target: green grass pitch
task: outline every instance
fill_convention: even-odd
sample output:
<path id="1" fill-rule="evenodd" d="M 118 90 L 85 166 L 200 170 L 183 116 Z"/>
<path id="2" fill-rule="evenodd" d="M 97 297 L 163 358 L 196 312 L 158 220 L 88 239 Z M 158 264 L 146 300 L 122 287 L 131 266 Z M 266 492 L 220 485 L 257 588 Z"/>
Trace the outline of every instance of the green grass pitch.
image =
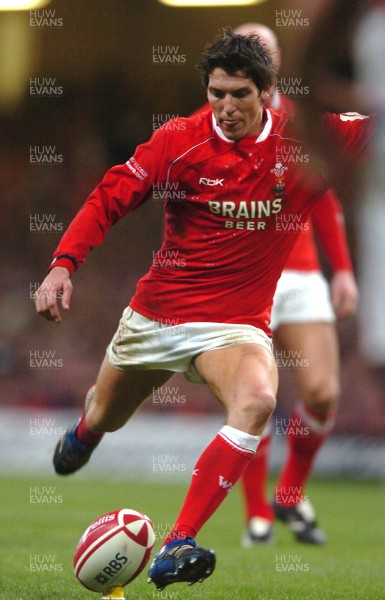
<path id="1" fill-rule="evenodd" d="M 385 483 L 338 480 L 315 480 L 308 486 L 308 495 L 316 505 L 319 516 L 328 536 L 328 544 L 323 548 L 297 544 L 283 525 L 277 524 L 275 546 L 244 549 L 239 545 L 243 526 L 242 500 L 236 487 L 197 538 L 201 545 L 215 549 L 217 556 L 217 567 L 213 575 L 203 583 L 190 587 L 186 584 L 175 584 L 160 592 L 146 582 L 147 569 L 125 589 L 127 600 L 343 600 L 385 600 Z M 41 479 L 33 476 L 24 478 L 0 477 L 1 517 L 0 572 L 0 600 L 98 600 L 100 594 L 89 592 L 78 583 L 73 574 L 72 559 L 76 543 L 87 526 L 97 517 L 111 510 L 127 507 L 143 511 L 151 517 L 158 533 L 156 551 L 180 506 L 187 486 L 182 483 L 127 481 L 106 481 L 102 483 L 84 478 L 82 473 L 73 477 Z"/>

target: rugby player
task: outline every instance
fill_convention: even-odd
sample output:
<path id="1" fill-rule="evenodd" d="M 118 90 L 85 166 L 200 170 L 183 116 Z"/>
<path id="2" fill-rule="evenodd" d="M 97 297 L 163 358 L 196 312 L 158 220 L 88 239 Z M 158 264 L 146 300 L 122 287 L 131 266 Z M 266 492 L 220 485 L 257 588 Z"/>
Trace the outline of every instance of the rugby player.
<path id="1" fill-rule="evenodd" d="M 36 294 L 36 311 L 51 321 L 62 321 L 56 297 L 60 291 L 62 307 L 68 310 L 72 291 L 71 274 L 83 264 L 90 249 L 102 243 L 111 225 L 152 197 L 153 185 L 176 187 L 184 192 L 184 202 L 165 202 L 166 225 L 161 250 L 163 256 L 171 251 L 185 261 L 185 269 L 154 266 L 141 278 L 108 348 L 94 387 L 89 393 L 87 411 L 59 443 L 54 458 L 56 472 L 70 474 L 86 463 L 104 432 L 121 428 L 154 388 L 162 386 L 175 371 L 184 372 L 190 380 L 206 382 L 227 412 L 227 421 L 197 461 L 184 504 L 165 543 L 150 567 L 149 578 L 161 590 L 170 583 L 202 581 L 215 570 L 215 552 L 197 546 L 194 538 L 247 468 L 255 453 L 263 431 L 275 406 L 277 374 L 270 336 L 270 314 L 276 285 L 299 231 L 277 229 L 277 218 L 297 216 L 304 225 L 315 203 L 328 185 L 318 174 L 308 172 L 299 164 L 285 171 L 276 159 L 280 145 L 289 139 L 294 145 L 299 143 L 288 116 L 264 108 L 274 82 L 275 72 L 270 55 L 256 38 L 238 35 L 226 28 L 222 37 L 206 48 L 200 68 L 212 110 L 158 129 L 148 143 L 142 144 L 125 164 L 112 167 L 84 204 L 60 240 L 49 273 Z M 366 120 L 346 120 L 337 115 L 326 115 L 324 124 L 346 150 L 354 156 L 366 147 Z"/>

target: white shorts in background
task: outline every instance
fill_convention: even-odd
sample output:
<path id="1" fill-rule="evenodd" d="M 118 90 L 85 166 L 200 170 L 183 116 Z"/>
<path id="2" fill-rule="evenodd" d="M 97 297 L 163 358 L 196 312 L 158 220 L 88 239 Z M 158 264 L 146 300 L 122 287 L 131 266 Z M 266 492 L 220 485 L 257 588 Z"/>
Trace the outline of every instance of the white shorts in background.
<path id="1" fill-rule="evenodd" d="M 195 383 L 206 383 L 195 369 L 193 362 L 196 357 L 203 352 L 225 348 L 246 343 L 255 343 L 261 345 L 272 352 L 272 343 L 270 338 L 261 330 L 250 325 L 203 322 L 194 322 L 172 325 L 162 322 L 155 321 L 145 317 L 128 307 L 124 311 L 117 330 L 107 349 L 107 357 L 112 367 L 121 370 L 131 369 L 140 370 L 149 370 L 162 369 L 177 372 L 183 372 L 188 380 Z"/>
<path id="2" fill-rule="evenodd" d="M 275 294 L 270 324 L 272 331 L 276 330 L 280 325 L 297 323 L 318 322 L 335 322 L 335 315 L 331 303 L 328 283 L 321 273 L 317 271 L 309 272 L 289 270 L 284 270 L 278 282 Z"/>

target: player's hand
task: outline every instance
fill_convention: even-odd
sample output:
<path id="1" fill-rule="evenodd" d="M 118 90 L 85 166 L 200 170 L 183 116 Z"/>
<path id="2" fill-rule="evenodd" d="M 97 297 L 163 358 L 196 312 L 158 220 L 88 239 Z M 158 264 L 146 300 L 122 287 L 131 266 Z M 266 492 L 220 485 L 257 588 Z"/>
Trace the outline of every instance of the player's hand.
<path id="1" fill-rule="evenodd" d="M 57 267 L 53 268 L 49 273 L 38 290 L 35 292 L 34 299 L 37 313 L 41 315 L 48 320 L 58 323 L 62 320 L 58 305 L 58 299 L 61 299 L 61 305 L 64 310 L 69 310 L 73 286 L 70 277 L 70 272 L 64 267 Z"/>
<path id="2" fill-rule="evenodd" d="M 356 312 L 359 295 L 354 276 L 351 271 L 337 271 L 332 278 L 330 285 L 331 291 L 331 298 L 333 307 L 337 318 L 339 319 L 343 319 L 353 315 Z"/>

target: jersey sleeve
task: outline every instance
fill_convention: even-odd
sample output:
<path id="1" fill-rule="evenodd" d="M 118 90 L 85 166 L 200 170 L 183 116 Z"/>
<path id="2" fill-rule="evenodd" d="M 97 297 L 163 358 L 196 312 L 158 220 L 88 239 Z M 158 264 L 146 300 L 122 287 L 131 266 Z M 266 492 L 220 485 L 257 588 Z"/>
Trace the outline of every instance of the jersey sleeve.
<path id="1" fill-rule="evenodd" d="M 84 263 L 89 250 L 102 243 L 111 227 L 127 213 L 134 210 L 147 200 L 150 195 L 153 182 L 158 179 L 162 166 L 165 162 L 166 134 L 161 130 L 157 130 L 146 144 L 139 145 L 134 154 L 126 163 L 113 167 L 107 171 L 103 179 L 93 191 L 66 230 L 54 254 L 50 268 L 57 266 L 64 266 L 72 272 Z"/>
<path id="2" fill-rule="evenodd" d="M 334 272 L 344 270 L 352 271 L 352 264 L 348 245 L 346 235 L 343 211 L 341 206 L 333 191 L 329 189 L 317 203 L 311 214 L 311 222 L 316 236 L 319 241 L 326 256 Z"/>

